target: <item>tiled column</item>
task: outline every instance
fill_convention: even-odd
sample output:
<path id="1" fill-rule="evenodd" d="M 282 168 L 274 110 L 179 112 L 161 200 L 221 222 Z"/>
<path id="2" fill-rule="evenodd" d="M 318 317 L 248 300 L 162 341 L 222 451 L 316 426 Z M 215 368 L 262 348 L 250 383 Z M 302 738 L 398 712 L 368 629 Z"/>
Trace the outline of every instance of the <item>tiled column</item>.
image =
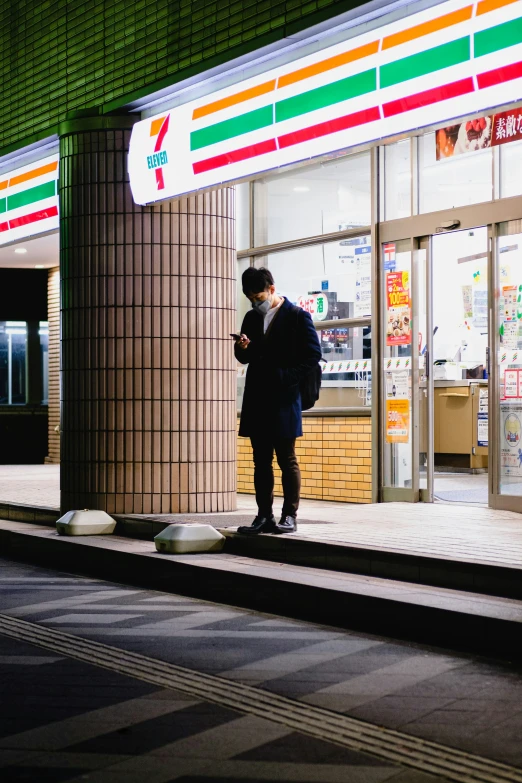
<path id="1" fill-rule="evenodd" d="M 126 171 L 126 157 L 131 130 L 117 129 L 118 118 L 107 118 L 114 128 L 82 130 L 69 124 L 60 138 L 62 447 L 61 456 L 62 511 L 79 508 L 99 508 L 111 513 L 162 513 L 224 511 L 235 509 L 236 467 L 236 388 L 235 365 L 230 337 L 235 325 L 235 238 L 233 189 L 224 189 L 144 209 L 133 204 Z"/>

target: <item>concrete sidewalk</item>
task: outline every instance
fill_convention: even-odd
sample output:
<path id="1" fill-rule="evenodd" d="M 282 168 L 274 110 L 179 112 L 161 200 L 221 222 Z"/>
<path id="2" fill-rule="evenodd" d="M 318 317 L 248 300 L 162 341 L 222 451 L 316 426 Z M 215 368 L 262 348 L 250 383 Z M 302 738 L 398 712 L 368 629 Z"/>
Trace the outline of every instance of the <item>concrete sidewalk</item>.
<path id="1" fill-rule="evenodd" d="M 522 515 L 514 513 L 461 504 L 407 504 L 403 503 L 364 505 L 302 500 L 299 519 L 302 523 L 294 539 L 369 548 L 376 550 L 400 552 L 408 554 L 461 560 L 522 568 Z M 59 509 L 59 465 L 31 465 L 27 466 L 0 466 L 0 502 Z M 245 517 L 255 514 L 255 499 L 249 495 L 239 495 L 237 512 L 223 514 L 223 527 L 232 526 L 234 516 Z M 276 498 L 276 512 L 280 507 L 280 500 Z M 155 516 L 154 520 L 161 521 L 162 516 Z"/>

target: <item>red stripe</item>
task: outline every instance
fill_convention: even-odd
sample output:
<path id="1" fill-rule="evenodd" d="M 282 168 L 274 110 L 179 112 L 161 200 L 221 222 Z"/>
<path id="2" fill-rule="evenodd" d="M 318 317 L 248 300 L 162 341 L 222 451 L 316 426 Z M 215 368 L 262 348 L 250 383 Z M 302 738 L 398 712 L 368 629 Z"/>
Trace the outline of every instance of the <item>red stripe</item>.
<path id="1" fill-rule="evenodd" d="M 164 184 L 163 172 L 162 168 L 156 168 L 155 171 L 156 181 L 157 185 L 157 189 L 160 190 L 164 189 L 165 185 Z"/>
<path id="2" fill-rule="evenodd" d="M 169 123 L 170 113 L 165 119 L 162 125 L 159 133 L 155 143 L 154 152 L 158 152 L 161 148 L 164 139 L 169 127 Z"/>
<path id="3" fill-rule="evenodd" d="M 473 79 L 469 77 L 458 81 L 428 90 L 396 100 L 383 104 L 384 117 L 388 117 L 460 96 L 474 91 Z"/>
<path id="4" fill-rule="evenodd" d="M 522 78 L 522 62 L 518 62 L 513 64 L 507 65 L 478 75 L 477 78 L 479 89 L 482 89 L 500 84 L 518 78 Z"/>
<path id="5" fill-rule="evenodd" d="M 54 217 L 58 215 L 58 208 L 56 206 L 26 215 L 15 219 L 9 220 L 9 226 L 11 229 L 49 218 Z"/>
<path id="6" fill-rule="evenodd" d="M 276 139 L 270 139 L 265 141 L 258 143 L 226 153 L 210 158 L 193 163 L 193 168 L 194 174 L 202 173 L 234 163 L 238 162 L 277 150 Z"/>
<path id="7" fill-rule="evenodd" d="M 0 223 L 0 233 L 9 229 L 9 225 L 8 222 L 2 222 L 4 223 Z"/>
<path id="8" fill-rule="evenodd" d="M 353 113 L 345 116 L 311 126 L 304 129 L 286 134 L 278 137 L 278 143 L 280 148 L 284 148 L 307 141 L 354 127 L 380 119 L 378 106 L 372 108 Z"/>

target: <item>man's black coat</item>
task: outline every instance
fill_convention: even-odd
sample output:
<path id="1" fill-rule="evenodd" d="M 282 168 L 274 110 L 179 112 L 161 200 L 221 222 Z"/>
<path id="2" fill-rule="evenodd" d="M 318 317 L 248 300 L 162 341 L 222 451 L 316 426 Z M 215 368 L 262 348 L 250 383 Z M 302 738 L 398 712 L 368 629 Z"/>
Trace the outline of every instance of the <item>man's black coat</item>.
<path id="1" fill-rule="evenodd" d="M 237 361 L 248 365 L 242 409 L 239 436 L 250 437 L 271 432 L 274 437 L 293 438 L 302 436 L 302 418 L 299 382 L 315 365 L 321 358 L 321 350 L 316 330 L 309 314 L 300 308 L 297 314 L 294 306 L 285 298 L 265 336 L 263 329 L 264 316 L 252 309 L 245 316 L 241 330 L 251 341 L 246 349 L 234 348 Z"/>

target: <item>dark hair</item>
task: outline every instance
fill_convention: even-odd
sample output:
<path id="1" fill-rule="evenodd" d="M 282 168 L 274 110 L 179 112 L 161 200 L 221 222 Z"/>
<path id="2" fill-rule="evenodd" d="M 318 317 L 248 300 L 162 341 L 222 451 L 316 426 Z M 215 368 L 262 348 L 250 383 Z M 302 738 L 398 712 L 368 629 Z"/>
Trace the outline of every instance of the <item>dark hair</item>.
<path id="1" fill-rule="evenodd" d="M 264 291 L 272 285 L 274 285 L 274 280 L 272 274 L 268 269 L 263 267 L 259 268 L 249 267 L 242 273 L 242 285 L 243 293 L 247 296 L 260 293 Z"/>

